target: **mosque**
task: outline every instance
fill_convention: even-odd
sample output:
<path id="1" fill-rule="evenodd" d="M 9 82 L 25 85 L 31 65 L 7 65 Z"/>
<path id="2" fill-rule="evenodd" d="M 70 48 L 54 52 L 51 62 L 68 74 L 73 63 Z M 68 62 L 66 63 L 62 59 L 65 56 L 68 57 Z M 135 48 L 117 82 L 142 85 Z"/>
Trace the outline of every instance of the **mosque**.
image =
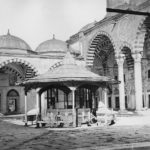
<path id="1" fill-rule="evenodd" d="M 22 39 L 13 35 L 9 32 L 5 35 L 0 35 L 0 113 L 8 115 L 24 113 L 25 109 L 25 95 L 24 88 L 18 84 L 23 82 L 61 66 L 63 58 L 67 55 L 68 49 L 78 65 L 86 67 L 93 72 L 103 76 L 113 78 L 121 82 L 118 84 L 111 85 L 107 88 L 102 88 L 98 89 L 95 95 L 96 99 L 95 104 L 94 103 L 96 109 L 99 101 L 103 101 L 107 107 L 122 111 L 127 110 L 133 110 L 140 111 L 144 108 L 150 108 L 150 32 L 150 18 L 148 12 L 150 12 L 150 0 L 107 0 L 107 8 L 111 8 L 113 10 L 125 10 L 121 13 L 110 11 L 112 12 L 107 12 L 107 14 L 103 20 L 90 23 L 79 30 L 79 32 L 71 36 L 66 42 L 56 39 L 54 35 L 52 39 L 43 42 L 34 50 Z M 62 108 L 72 108 L 72 104 L 69 100 L 66 107 L 64 100 L 66 96 L 61 89 L 55 88 L 51 88 L 42 94 L 42 105 L 43 111 L 52 107 L 55 109 Z M 28 111 L 37 107 L 37 91 L 40 89 L 33 89 L 27 94 L 28 104 Z M 91 94 L 88 89 L 83 88 L 80 92 L 85 99 L 82 103 L 80 107 L 90 108 L 90 102 L 87 101 Z M 58 101 L 61 96 L 62 101 Z M 135 13 L 140 11 L 140 14 Z"/>

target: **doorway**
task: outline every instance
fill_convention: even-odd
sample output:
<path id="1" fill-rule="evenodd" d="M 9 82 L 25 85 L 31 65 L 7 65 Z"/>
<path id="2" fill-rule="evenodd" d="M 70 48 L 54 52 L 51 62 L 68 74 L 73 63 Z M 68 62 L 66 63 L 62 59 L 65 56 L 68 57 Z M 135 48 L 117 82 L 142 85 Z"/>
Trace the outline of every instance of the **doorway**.
<path id="1" fill-rule="evenodd" d="M 148 106 L 150 109 L 150 95 L 148 95 Z"/>
<path id="2" fill-rule="evenodd" d="M 111 97 L 108 97 L 108 107 L 111 108 L 112 108 L 112 104 Z"/>
<path id="3" fill-rule="evenodd" d="M 7 106 L 8 112 L 9 114 L 13 114 L 18 112 L 18 109 L 19 105 L 18 107 L 19 99 L 19 95 L 17 91 L 15 90 L 10 90 L 7 95 Z"/>
<path id="4" fill-rule="evenodd" d="M 2 103 L 1 96 L 1 92 L 0 94 L 0 113 L 2 110 Z"/>
<path id="5" fill-rule="evenodd" d="M 128 99 L 126 95 L 125 98 L 125 108 L 128 109 Z"/>
<path id="6" fill-rule="evenodd" d="M 119 97 L 115 97 L 115 105 L 116 109 L 119 109 L 120 107 Z"/>

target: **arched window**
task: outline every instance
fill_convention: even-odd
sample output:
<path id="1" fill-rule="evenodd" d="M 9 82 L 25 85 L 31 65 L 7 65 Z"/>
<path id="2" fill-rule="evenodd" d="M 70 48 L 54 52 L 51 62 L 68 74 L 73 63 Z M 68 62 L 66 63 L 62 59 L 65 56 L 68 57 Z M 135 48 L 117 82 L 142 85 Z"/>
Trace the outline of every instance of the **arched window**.
<path id="1" fill-rule="evenodd" d="M 8 105 L 8 113 L 13 113 L 17 112 L 18 105 L 19 95 L 17 91 L 15 90 L 11 90 L 7 93 L 7 97 L 8 103 L 7 101 Z"/>

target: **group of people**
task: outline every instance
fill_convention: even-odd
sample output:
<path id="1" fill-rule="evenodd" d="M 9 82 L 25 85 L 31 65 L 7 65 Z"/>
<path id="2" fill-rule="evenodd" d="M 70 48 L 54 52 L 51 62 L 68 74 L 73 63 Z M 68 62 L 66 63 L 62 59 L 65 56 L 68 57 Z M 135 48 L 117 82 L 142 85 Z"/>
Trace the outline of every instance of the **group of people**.
<path id="1" fill-rule="evenodd" d="M 59 111 L 55 117 L 55 119 L 57 123 L 57 127 L 61 127 L 60 128 L 64 126 L 63 118 L 61 114 L 60 113 Z M 90 115 L 91 115 L 90 118 L 90 122 L 89 120 L 87 124 L 89 125 L 92 124 L 97 123 L 97 120 L 96 111 L 94 108 L 93 110 Z"/>
<path id="2" fill-rule="evenodd" d="M 90 115 L 90 121 L 87 122 L 88 125 L 97 123 L 97 118 L 96 111 L 97 110 L 93 109 Z M 57 123 L 57 127 L 61 127 L 60 128 L 64 126 L 63 118 L 61 114 L 60 113 L 59 111 L 55 117 L 55 119 Z"/>

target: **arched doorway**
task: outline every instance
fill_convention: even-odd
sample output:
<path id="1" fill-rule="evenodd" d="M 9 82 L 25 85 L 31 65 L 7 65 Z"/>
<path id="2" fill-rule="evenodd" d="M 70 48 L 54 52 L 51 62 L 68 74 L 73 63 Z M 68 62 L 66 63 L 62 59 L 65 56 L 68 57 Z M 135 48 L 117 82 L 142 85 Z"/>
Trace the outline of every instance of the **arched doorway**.
<path id="1" fill-rule="evenodd" d="M 13 114 L 18 113 L 19 107 L 19 93 L 15 90 L 14 89 L 10 90 L 7 94 L 7 108 L 8 114 Z"/>

